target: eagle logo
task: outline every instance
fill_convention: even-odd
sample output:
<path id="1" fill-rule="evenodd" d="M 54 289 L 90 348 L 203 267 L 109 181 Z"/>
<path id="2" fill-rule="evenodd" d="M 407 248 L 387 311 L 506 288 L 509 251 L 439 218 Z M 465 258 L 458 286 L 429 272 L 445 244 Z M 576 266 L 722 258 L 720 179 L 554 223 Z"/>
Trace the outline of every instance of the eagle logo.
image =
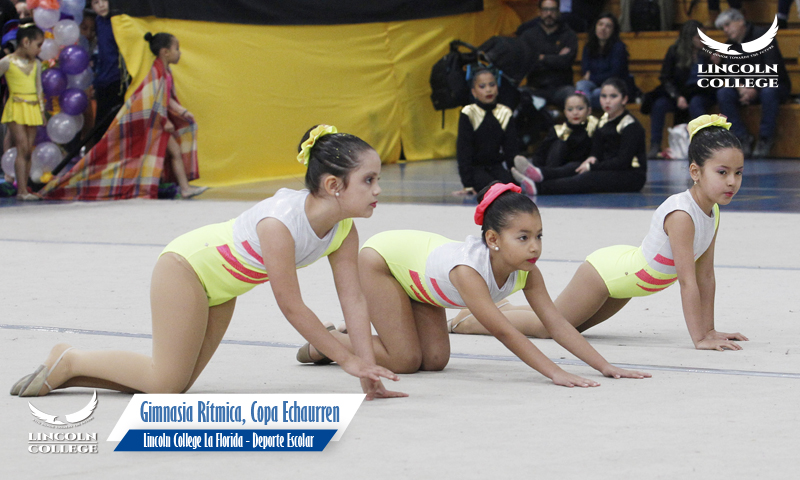
<path id="1" fill-rule="evenodd" d="M 767 47 L 773 40 L 777 33 L 778 29 L 777 14 L 772 24 L 768 31 L 760 37 L 754 40 L 738 45 L 733 45 L 719 42 L 712 39 L 706 35 L 698 28 L 698 33 L 703 43 L 708 47 L 720 53 L 727 55 L 740 55 L 757 52 Z"/>
<path id="2" fill-rule="evenodd" d="M 97 405 L 96 389 L 91 399 L 87 405 L 81 409 L 71 414 L 64 415 L 65 422 L 58 420 L 58 415 L 51 415 L 40 410 L 35 407 L 29 402 L 28 404 L 33 416 L 50 425 L 59 426 L 74 424 L 79 423 L 87 419 L 93 412 Z"/>

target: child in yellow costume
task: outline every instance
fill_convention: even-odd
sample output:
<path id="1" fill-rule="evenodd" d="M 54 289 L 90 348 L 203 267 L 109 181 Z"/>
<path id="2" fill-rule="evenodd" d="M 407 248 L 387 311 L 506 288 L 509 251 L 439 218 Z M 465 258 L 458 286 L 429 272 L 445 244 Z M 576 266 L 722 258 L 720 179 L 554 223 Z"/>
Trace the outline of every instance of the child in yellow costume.
<path id="1" fill-rule="evenodd" d="M 722 115 L 702 115 L 688 125 L 692 140 L 689 147 L 690 171 L 694 184 L 690 189 L 670 197 L 654 212 L 649 232 L 639 247 L 620 245 L 600 249 L 589 255 L 555 302 L 556 307 L 572 325 L 582 332 L 610 318 L 634 297 L 651 295 L 676 283 L 680 283 L 683 312 L 692 341 L 696 349 L 741 350 L 736 342 L 749 340 L 740 333 L 726 333 L 715 330 L 714 311 L 715 286 L 714 273 L 714 251 L 719 219 L 719 205 L 728 205 L 741 186 L 744 159 L 740 142 L 729 130 L 731 125 Z M 528 307 L 514 307 L 506 304 L 499 307 L 513 325 L 525 335 L 546 338 L 552 334 Z M 463 311 L 448 324 L 453 333 L 488 334 L 469 311 Z"/>
<path id="2" fill-rule="evenodd" d="M 44 124 L 44 108 L 41 81 L 41 63 L 37 58 L 44 40 L 44 32 L 33 24 L 20 26 L 17 32 L 17 47 L 16 51 L 0 60 L 0 75 L 5 75 L 9 90 L 9 97 L 3 110 L 2 123 L 7 124 L 17 151 L 15 170 L 18 188 L 17 198 L 23 200 L 40 200 L 38 196 L 28 192 L 27 186 L 31 168 L 31 156 L 37 126 Z"/>

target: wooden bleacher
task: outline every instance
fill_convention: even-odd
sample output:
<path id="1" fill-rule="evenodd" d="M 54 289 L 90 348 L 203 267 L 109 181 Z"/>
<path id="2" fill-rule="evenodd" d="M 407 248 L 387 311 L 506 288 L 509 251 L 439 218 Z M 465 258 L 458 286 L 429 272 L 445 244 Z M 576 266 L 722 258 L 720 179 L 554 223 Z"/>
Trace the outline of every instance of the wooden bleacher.
<path id="1" fill-rule="evenodd" d="M 701 1 L 695 6 L 690 17 L 685 13 L 692 0 L 676 0 L 676 29 L 672 31 L 654 32 L 622 33 L 621 37 L 628 47 L 630 56 L 629 69 L 638 87 L 644 92 L 652 91 L 660 84 L 659 77 L 662 62 L 667 49 L 676 41 L 680 24 L 691 18 L 709 25 L 709 15 L 706 1 Z M 800 158 L 800 143 L 795 140 L 798 134 L 796 125 L 800 125 L 800 104 L 788 103 L 781 106 L 775 142 L 771 155 L 786 158 Z M 795 2 L 793 2 L 789 17 L 789 28 L 779 30 L 777 40 L 792 82 L 792 95 L 800 95 L 800 65 L 797 60 L 800 53 L 800 27 Z M 747 20 L 757 24 L 770 25 L 777 11 L 777 1 L 744 0 L 743 9 Z M 509 0 L 508 4 L 513 7 L 524 22 L 538 16 L 538 0 Z M 742 117 L 749 131 L 757 137 L 761 108 L 756 105 L 742 109 Z M 650 117 L 639 113 L 639 105 L 631 103 L 628 108 L 646 128 L 648 146 L 650 141 Z M 587 38 L 587 33 L 578 34 L 579 42 L 578 57 L 574 66 L 575 81 L 580 79 L 580 57 Z M 619 0 L 607 0 L 605 9 L 619 15 Z M 722 31 L 710 29 L 706 33 L 712 38 L 723 42 L 727 39 Z M 664 132 L 662 148 L 666 148 L 668 135 Z M 671 113 L 667 119 L 666 126 L 672 126 Z M 723 0 L 721 7 L 727 9 L 727 3 Z"/>

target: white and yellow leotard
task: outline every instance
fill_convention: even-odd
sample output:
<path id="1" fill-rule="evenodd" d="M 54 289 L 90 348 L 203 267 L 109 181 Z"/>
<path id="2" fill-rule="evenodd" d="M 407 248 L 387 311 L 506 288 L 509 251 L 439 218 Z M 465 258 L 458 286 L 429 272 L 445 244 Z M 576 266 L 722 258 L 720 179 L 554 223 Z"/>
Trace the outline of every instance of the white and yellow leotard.
<path id="1" fill-rule="evenodd" d="M 476 270 L 485 281 L 489 289 L 492 301 L 498 302 L 524 287 L 528 272 L 516 271 L 509 276 L 504 285 L 498 286 L 493 276 L 488 247 L 478 237 L 470 236 L 463 242 L 454 241 L 437 234 L 411 230 L 398 230 L 379 233 L 367 240 L 362 248 L 372 248 L 384 258 L 392 274 L 412 300 L 436 306 L 450 308 L 465 308 L 466 304 L 449 278 L 450 271 L 457 266 L 466 265 Z"/>
<path id="2" fill-rule="evenodd" d="M 297 269 L 307 266 L 337 250 L 349 233 L 352 226 L 352 219 L 342 220 L 322 238 L 316 236 L 304 211 L 305 200 L 309 194 L 308 190 L 295 191 L 281 188 L 273 197 L 260 202 L 232 220 L 199 228 L 183 235 L 169 243 L 162 253 L 172 252 L 181 255 L 191 264 L 206 291 L 210 306 L 219 305 L 248 291 L 257 285 L 269 281 L 269 276 L 264 267 L 260 243 L 256 230 L 257 224 L 264 218 L 275 218 L 282 222 L 289 230 L 295 242 L 295 262 Z"/>
<path id="3" fill-rule="evenodd" d="M 666 289 L 678 279 L 668 235 L 664 232 L 664 222 L 667 215 L 677 210 L 685 211 L 690 215 L 695 227 L 693 247 L 695 261 L 709 248 L 719 224 L 719 206 L 714 204 L 712 217 L 704 213 L 688 191 L 673 195 L 660 205 L 653 215 L 649 231 L 640 247 L 622 245 L 607 247 L 593 252 L 586 259 L 598 272 L 606 283 L 611 298 L 629 298 L 648 295 Z"/>

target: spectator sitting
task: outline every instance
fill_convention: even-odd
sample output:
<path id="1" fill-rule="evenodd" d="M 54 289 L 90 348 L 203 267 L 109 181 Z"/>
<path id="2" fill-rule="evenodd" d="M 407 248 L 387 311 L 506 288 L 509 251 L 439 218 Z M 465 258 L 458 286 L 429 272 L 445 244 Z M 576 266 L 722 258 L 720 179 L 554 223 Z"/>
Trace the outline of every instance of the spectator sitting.
<path id="1" fill-rule="evenodd" d="M 533 95 L 543 98 L 550 104 L 562 107 L 567 96 L 574 92 L 572 65 L 577 55 L 578 42 L 576 33 L 560 20 L 559 0 L 540 0 L 540 17 L 524 24 L 519 27 L 517 34 L 528 47 L 530 52 L 530 61 L 527 76 L 527 85 L 532 91 Z"/>
<path id="2" fill-rule="evenodd" d="M 588 93 L 593 109 L 600 109 L 600 85 L 608 79 L 614 77 L 621 79 L 627 83 L 629 76 L 627 46 L 619 39 L 619 25 L 616 17 L 611 13 L 604 13 L 598 18 L 594 28 L 589 31 L 588 40 L 583 50 L 581 63 L 582 79 L 577 82 L 576 89 Z"/>
<path id="3" fill-rule="evenodd" d="M 455 194 L 475 194 L 493 182 L 513 183 L 513 179 L 507 167 L 511 165 L 518 152 L 518 140 L 514 120 L 511 109 L 497 102 L 498 89 L 494 73 L 486 68 L 477 68 L 470 80 L 472 85 L 472 93 L 477 102 L 463 107 L 460 115 L 457 142 L 457 154 L 458 170 L 464 189 Z"/>
<path id="4" fill-rule="evenodd" d="M 564 124 L 552 126 L 546 138 L 539 145 L 530 162 L 521 156 L 515 157 L 515 168 L 511 169 L 512 175 L 522 188 L 524 193 L 531 195 L 537 194 L 535 183 L 578 175 L 577 169 L 583 161 L 591 155 L 592 143 L 592 137 L 599 123 L 598 119 L 591 115 L 591 110 L 588 99 L 583 92 L 577 91 L 567 98 L 564 108 L 564 114 L 567 120 Z"/>
<path id="5" fill-rule="evenodd" d="M 549 179 L 542 175 L 541 169 L 533 169 L 524 164 L 520 165 L 525 171 L 512 170 L 524 191 L 529 194 L 560 194 L 634 192 L 640 191 L 646 182 L 646 149 L 644 128 L 625 108 L 628 99 L 626 85 L 621 79 L 610 78 L 601 85 L 601 102 L 604 112 L 592 137 L 591 156 L 587 158 L 575 169 L 576 175 L 566 177 Z"/>
<path id="6" fill-rule="evenodd" d="M 648 158 L 657 158 L 661 148 L 663 129 L 667 112 L 676 112 L 675 124 L 685 123 L 704 114 L 716 102 L 715 89 L 698 87 L 699 64 L 707 64 L 714 61 L 703 49 L 703 44 L 698 33 L 698 28 L 702 28 L 702 23 L 695 20 L 688 20 L 683 26 L 676 42 L 669 47 L 662 65 L 660 76 L 661 85 L 648 95 L 642 106 L 642 113 L 651 113 L 651 142 Z M 719 56 L 712 57 L 719 62 Z"/>
<path id="7" fill-rule="evenodd" d="M 574 92 L 572 66 L 577 54 L 578 40 L 574 31 L 560 21 L 559 0 L 539 0 L 540 16 L 521 25 L 516 32 L 516 38 L 502 37 L 492 37 L 479 48 L 486 53 L 496 66 L 519 82 L 527 75 L 527 84 L 532 94 L 545 99 L 547 103 L 561 107 L 568 94 Z M 510 89 L 514 91 L 501 91 L 499 101 L 513 109 L 519 102 L 517 89 Z"/>
<path id="8" fill-rule="evenodd" d="M 757 87 L 732 87 L 722 88 L 717 91 L 717 99 L 721 113 L 725 115 L 732 124 L 731 130 L 740 140 L 745 157 L 763 158 L 768 156 L 774 141 L 779 105 L 788 98 L 791 88 L 791 83 L 777 42 L 774 38 L 770 45 L 759 52 L 747 55 L 741 59 L 735 56 L 728 56 L 722 59 L 723 64 L 777 65 L 778 87 L 761 88 Z M 724 31 L 728 38 L 728 43 L 734 45 L 733 50 L 742 51 L 741 44 L 757 39 L 767 32 L 767 28 L 755 26 L 747 22 L 739 10 L 729 9 L 719 15 L 716 21 L 716 26 Z M 760 102 L 762 106 L 758 142 L 752 150 L 753 136 L 748 133 L 740 117 L 738 109 L 739 105 L 751 105 Z"/>

